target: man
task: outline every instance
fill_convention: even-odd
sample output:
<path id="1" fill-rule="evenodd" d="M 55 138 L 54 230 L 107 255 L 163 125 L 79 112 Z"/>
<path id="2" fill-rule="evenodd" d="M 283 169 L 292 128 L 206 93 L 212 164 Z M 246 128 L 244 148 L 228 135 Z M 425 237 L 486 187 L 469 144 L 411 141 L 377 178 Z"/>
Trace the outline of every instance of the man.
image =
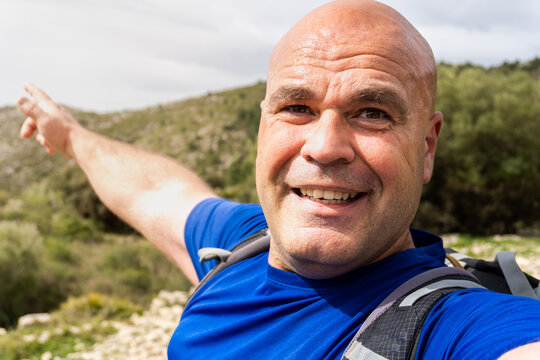
<path id="1" fill-rule="evenodd" d="M 197 263 L 197 249 L 208 246 L 230 248 L 249 235 L 267 226 L 271 234 L 270 251 L 240 263 L 217 275 L 199 291 L 187 307 L 169 346 L 169 358 L 339 359 L 355 333 L 375 306 L 391 291 L 410 278 L 429 269 L 443 266 L 444 253 L 439 237 L 409 229 L 420 199 L 422 185 L 430 180 L 442 115 L 434 111 L 437 69 L 428 43 L 402 16 L 389 7 L 373 1 L 335 1 L 312 12 L 291 29 L 276 46 L 270 61 L 266 96 L 261 105 L 262 112 L 258 141 L 256 180 L 261 207 L 218 200 L 212 190 L 189 171 L 173 161 L 106 138 L 86 130 L 35 86 L 26 87 L 36 102 L 22 98 L 17 105 L 27 117 L 20 134 L 27 139 L 37 130 L 36 140 L 51 153 L 59 152 L 78 162 L 103 202 L 173 259 L 195 285 L 211 266 Z M 540 306 L 536 301 L 469 288 L 449 295 L 430 313 L 422 332 L 417 353 L 420 358 L 498 358 L 523 358 L 540 354 Z"/>

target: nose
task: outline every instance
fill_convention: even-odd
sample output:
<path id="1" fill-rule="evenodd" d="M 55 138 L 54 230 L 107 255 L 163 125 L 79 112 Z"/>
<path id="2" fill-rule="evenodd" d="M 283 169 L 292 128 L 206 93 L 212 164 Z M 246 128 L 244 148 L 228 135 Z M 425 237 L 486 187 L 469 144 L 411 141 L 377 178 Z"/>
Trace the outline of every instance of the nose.
<path id="1" fill-rule="evenodd" d="M 351 130 L 341 118 L 341 115 L 335 111 L 327 110 L 321 116 L 314 124 L 312 131 L 307 134 L 307 138 L 301 150 L 302 157 L 308 161 L 315 161 L 324 165 L 332 165 L 342 163 L 349 163 L 353 161 L 355 157 L 355 151 L 352 145 Z"/>

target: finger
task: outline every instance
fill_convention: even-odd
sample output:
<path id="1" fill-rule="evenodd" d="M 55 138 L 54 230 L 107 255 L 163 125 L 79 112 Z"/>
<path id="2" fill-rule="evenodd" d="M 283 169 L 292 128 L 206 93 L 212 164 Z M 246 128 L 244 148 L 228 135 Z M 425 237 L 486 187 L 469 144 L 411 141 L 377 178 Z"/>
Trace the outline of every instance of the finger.
<path id="1" fill-rule="evenodd" d="M 25 89 L 38 103 L 42 101 L 52 101 L 48 95 L 42 90 L 35 85 L 31 83 L 26 83 L 24 86 Z"/>
<path id="2" fill-rule="evenodd" d="M 17 102 L 17 105 L 20 111 L 24 114 L 35 119 L 39 117 L 44 116 L 46 115 L 44 111 L 35 103 L 25 97 L 21 97 Z"/>
<path id="3" fill-rule="evenodd" d="M 48 144 L 46 140 L 42 135 L 38 133 L 36 136 L 35 140 L 44 148 L 47 153 L 51 155 L 55 153 L 55 150 Z"/>
<path id="4" fill-rule="evenodd" d="M 33 84 L 31 83 L 26 83 L 24 87 L 27 92 L 34 98 L 35 102 L 41 109 L 47 113 L 52 114 L 58 107 L 56 103 L 42 90 Z"/>
<path id="5" fill-rule="evenodd" d="M 37 127 L 33 119 L 29 117 L 23 122 L 23 123 L 20 130 L 20 136 L 23 138 L 28 138 L 32 136 Z"/>
<path id="6" fill-rule="evenodd" d="M 39 133 L 38 133 L 35 138 L 36 142 L 42 146 L 44 146 L 44 147 L 48 145 L 45 138 Z"/>
<path id="7" fill-rule="evenodd" d="M 45 148 L 46 152 L 50 155 L 51 155 L 55 154 L 55 150 L 51 147 L 48 145 L 46 145 Z"/>

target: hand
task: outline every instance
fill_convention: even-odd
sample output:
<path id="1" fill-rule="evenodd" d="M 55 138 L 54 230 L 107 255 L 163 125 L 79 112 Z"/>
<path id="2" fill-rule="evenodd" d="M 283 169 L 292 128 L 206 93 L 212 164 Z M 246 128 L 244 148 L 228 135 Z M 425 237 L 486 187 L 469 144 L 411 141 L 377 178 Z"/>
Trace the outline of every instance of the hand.
<path id="1" fill-rule="evenodd" d="M 82 126 L 70 115 L 68 111 L 49 98 L 47 94 L 33 84 L 26 84 L 25 89 L 32 97 L 34 101 L 22 96 L 18 101 L 17 105 L 20 111 L 28 117 L 26 119 L 21 127 L 20 134 L 21 138 L 30 138 L 36 132 L 35 140 L 50 154 L 57 152 L 61 153 L 70 158 L 72 158 L 69 139 L 72 131 Z"/>

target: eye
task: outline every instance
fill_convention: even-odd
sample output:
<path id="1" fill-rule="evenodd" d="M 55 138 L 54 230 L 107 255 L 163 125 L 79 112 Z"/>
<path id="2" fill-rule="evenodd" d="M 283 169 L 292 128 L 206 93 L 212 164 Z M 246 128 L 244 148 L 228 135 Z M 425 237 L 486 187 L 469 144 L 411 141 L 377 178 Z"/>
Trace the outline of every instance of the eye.
<path id="1" fill-rule="evenodd" d="M 382 110 L 375 108 L 364 108 L 353 117 L 354 122 L 360 127 L 370 130 L 376 130 L 376 131 L 389 129 L 393 125 L 393 120 L 389 114 Z"/>
<path id="2" fill-rule="evenodd" d="M 390 121 L 391 119 L 389 115 L 385 112 L 381 110 L 373 108 L 367 108 L 369 109 L 364 109 L 360 112 L 358 116 L 364 118 L 372 120 L 383 120 Z"/>
<path id="3" fill-rule="evenodd" d="M 282 111 L 288 111 L 294 113 L 301 113 L 299 114 L 309 113 L 309 108 L 305 105 L 290 105 L 283 108 L 282 107 Z"/>

